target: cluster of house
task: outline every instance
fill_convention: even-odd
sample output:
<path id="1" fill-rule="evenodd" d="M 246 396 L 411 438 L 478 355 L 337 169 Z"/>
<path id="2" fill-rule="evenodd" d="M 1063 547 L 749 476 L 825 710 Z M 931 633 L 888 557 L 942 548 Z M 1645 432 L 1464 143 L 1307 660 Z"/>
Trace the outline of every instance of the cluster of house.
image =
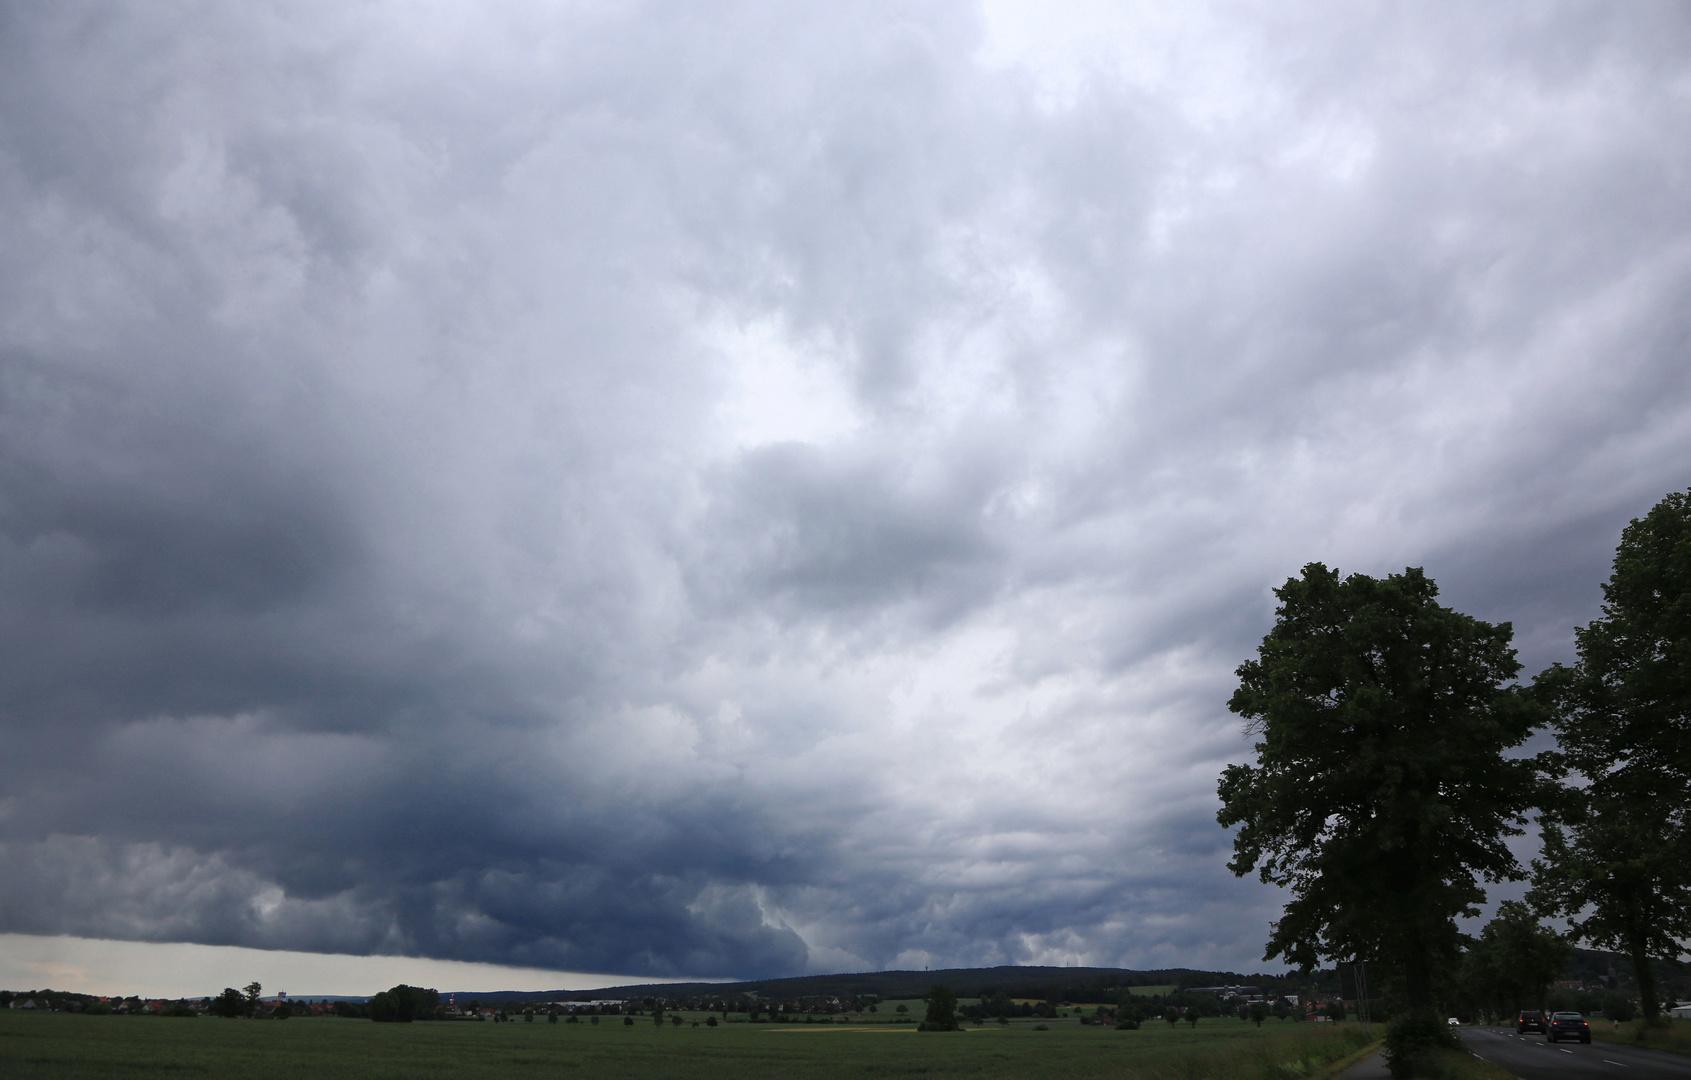
<path id="1" fill-rule="evenodd" d="M 12 999 L 6 1006 L 12 1009 L 71 1012 L 83 1012 L 95 1006 L 112 1013 L 161 1014 L 170 1009 L 181 1008 L 184 1004 L 195 1006 L 195 1002 L 183 1002 L 167 999 L 122 998 L 98 996 L 82 998 L 34 997 L 20 995 Z"/>
<path id="2" fill-rule="evenodd" d="M 1305 1020 L 1313 1022 L 1329 1022 L 1332 1018 L 1329 1012 L 1333 1005 L 1343 1003 L 1318 997 L 1295 995 L 1282 995 L 1275 997 L 1264 995 L 1257 986 L 1227 986 L 1197 987 L 1187 988 L 1186 993 L 1213 993 L 1225 1004 L 1246 1008 L 1253 1004 L 1261 1004 L 1273 1008 L 1277 1002 L 1284 1001 L 1294 1014 L 1301 1010 Z"/>
<path id="3" fill-rule="evenodd" d="M 549 1012 L 559 1014 L 574 1013 L 611 1015 L 622 1011 L 627 1002 L 621 999 L 596 999 L 527 1003 L 513 1007 L 518 1014 L 526 1010 L 542 1014 Z M 503 1018 L 510 1010 L 483 1006 L 478 1002 L 460 1004 L 455 1001 L 456 995 L 449 995 L 443 1007 L 445 1017 L 450 1020 L 480 1020 L 489 1021 Z"/>
<path id="4" fill-rule="evenodd" d="M 113 997 L 94 995 L 62 995 L 42 996 L 21 994 L 12 997 L 5 1007 L 13 1009 L 81 1013 L 88 1012 L 139 1015 L 188 1015 L 189 1011 L 199 1015 L 207 1014 L 211 999 L 148 999 L 137 997 Z M 279 1004 L 288 1003 L 294 1016 L 335 1014 L 334 1005 L 327 1001 L 289 1000 L 285 994 L 272 1001 L 261 1002 L 261 1007 L 267 1010 Z"/>

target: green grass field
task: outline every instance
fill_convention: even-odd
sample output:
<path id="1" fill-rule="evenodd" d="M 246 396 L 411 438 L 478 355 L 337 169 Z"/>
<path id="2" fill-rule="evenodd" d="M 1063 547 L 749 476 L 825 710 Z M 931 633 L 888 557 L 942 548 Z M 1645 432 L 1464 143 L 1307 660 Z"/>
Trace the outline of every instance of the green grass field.
<path id="1" fill-rule="evenodd" d="M 476 1080 L 577 1077 L 599 1080 L 804 1080 L 841 1077 L 1030 1078 L 1045 1080 L 1288 1080 L 1311 1075 L 1364 1042 L 1353 1025 L 1303 1025 L 1271 1021 L 1260 1028 L 1234 1020 L 1205 1020 L 1195 1028 L 1160 1024 L 1131 1032 L 1059 1022 L 1042 1032 L 1027 1024 L 928 1035 L 889 1025 L 724 1025 L 714 1029 L 650 1024 L 442 1023 L 383 1025 L 353 1020 L 309 1019 L 263 1021 L 37 1014 L 0 1009 L 0 1075 L 11 1080 L 188 1080 L 198 1077 L 289 1080 Z"/>

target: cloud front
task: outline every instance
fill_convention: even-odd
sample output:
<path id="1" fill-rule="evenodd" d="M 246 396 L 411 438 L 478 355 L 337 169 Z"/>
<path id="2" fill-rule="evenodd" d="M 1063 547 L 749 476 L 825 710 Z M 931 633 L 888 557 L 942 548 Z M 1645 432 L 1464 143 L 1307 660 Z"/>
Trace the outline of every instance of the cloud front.
<path id="1" fill-rule="evenodd" d="M 1378 575 L 1422 565 L 1462 611 L 1515 625 L 1527 673 L 1571 654 L 1571 628 L 1593 617 L 1619 527 L 1691 477 L 1691 63 L 1691 25 L 1674 5 L 1255 9 L 1220 4 L 1124 15 L 1072 4 L 899 5 L 321 4 L 253 6 L 0 5 L 0 932 L 426 957 L 641 976 L 750 977 L 819 971 L 1012 963 L 1253 968 L 1279 897 L 1224 870 L 1231 839 L 1214 824 L 1216 775 L 1251 751 L 1226 698 L 1274 613 L 1270 590 L 1311 560 Z"/>

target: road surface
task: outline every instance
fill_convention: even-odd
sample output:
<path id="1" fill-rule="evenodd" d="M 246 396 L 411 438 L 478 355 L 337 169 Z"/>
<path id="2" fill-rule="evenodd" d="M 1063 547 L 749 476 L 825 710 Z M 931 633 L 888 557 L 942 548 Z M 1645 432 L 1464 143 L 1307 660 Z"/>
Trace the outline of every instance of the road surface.
<path id="1" fill-rule="evenodd" d="M 1517 1035 L 1509 1028 L 1471 1027 L 1460 1030 L 1465 1046 L 1478 1055 L 1503 1067 L 1522 1080 L 1584 1080 L 1588 1078 L 1626 1078 L 1630 1080 L 1688 1080 L 1691 1076 L 1691 1058 L 1627 1045 L 1597 1041 L 1587 1044 L 1564 1042 L 1552 1044 L 1536 1033 Z"/>

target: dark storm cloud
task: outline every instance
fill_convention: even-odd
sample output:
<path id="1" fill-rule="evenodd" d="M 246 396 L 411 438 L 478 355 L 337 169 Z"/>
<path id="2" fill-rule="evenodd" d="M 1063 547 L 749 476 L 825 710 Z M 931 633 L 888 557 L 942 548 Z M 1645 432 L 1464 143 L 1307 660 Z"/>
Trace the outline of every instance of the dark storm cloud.
<path id="1" fill-rule="evenodd" d="M 1222 6 L 1139 23 L 1087 8 L 861 6 L 820 14 L 732 3 L 691 14 L 513 4 L 486 11 L 298 6 L 177 10 L 0 7 L 0 931 L 394 953 L 648 975 L 746 975 L 889 965 L 1029 962 L 1252 966 L 1275 898 L 1226 874 L 1227 835 L 1213 825 L 1215 775 L 1248 749 L 1225 707 L 1232 672 L 1272 620 L 1271 587 L 1312 559 L 1376 574 L 1424 564 L 1456 607 L 1516 624 L 1528 670 L 1566 655 L 1624 521 L 1691 477 L 1688 25 L 1674 6 L 1240 12 Z"/>

